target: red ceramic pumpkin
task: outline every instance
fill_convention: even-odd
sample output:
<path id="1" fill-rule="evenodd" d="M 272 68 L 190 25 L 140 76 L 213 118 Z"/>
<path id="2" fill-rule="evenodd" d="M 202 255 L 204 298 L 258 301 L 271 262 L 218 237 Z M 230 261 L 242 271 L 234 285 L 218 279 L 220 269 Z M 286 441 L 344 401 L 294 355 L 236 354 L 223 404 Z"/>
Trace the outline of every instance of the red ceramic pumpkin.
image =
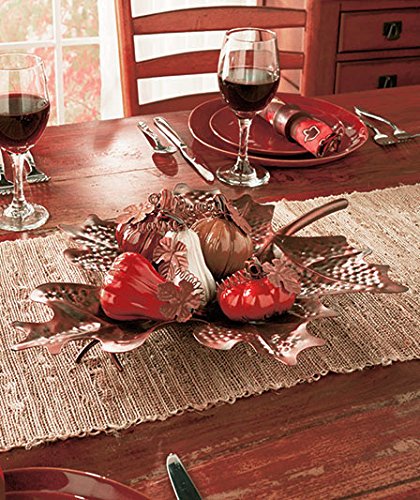
<path id="1" fill-rule="evenodd" d="M 217 298 L 220 306 L 224 314 L 231 320 L 245 322 L 249 321 L 264 320 L 276 313 L 281 313 L 291 308 L 294 302 L 296 297 L 295 293 L 289 292 L 285 289 L 283 285 L 275 286 L 267 276 L 259 279 L 247 279 L 223 283 L 219 289 Z"/>
<path id="2" fill-rule="evenodd" d="M 102 308 L 106 315 L 114 319 L 121 320 L 147 319 L 162 320 L 168 319 L 160 312 L 164 303 L 157 298 L 158 292 L 158 286 L 166 281 L 154 268 L 146 258 L 136 253 L 126 252 L 118 256 L 105 276 L 103 285 L 100 291 L 100 301 Z"/>

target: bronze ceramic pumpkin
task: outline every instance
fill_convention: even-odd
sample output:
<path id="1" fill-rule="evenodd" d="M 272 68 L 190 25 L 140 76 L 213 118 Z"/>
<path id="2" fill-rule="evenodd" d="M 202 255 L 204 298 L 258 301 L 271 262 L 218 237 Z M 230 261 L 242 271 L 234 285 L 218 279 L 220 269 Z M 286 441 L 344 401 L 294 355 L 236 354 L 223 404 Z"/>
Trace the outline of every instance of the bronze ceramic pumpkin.
<path id="1" fill-rule="evenodd" d="M 154 249 L 164 235 L 164 232 L 145 230 L 141 223 L 133 223 L 130 222 L 126 223 L 119 223 L 116 229 L 116 238 L 119 248 L 123 252 L 133 252 L 141 254 L 149 260 L 152 260 Z"/>
<path id="2" fill-rule="evenodd" d="M 194 224 L 193 229 L 199 236 L 205 260 L 208 267 L 217 281 L 244 267 L 246 260 L 250 258 L 253 252 L 253 245 L 250 236 L 245 234 L 234 222 L 223 218 L 213 218 L 209 219 L 202 219 Z"/>

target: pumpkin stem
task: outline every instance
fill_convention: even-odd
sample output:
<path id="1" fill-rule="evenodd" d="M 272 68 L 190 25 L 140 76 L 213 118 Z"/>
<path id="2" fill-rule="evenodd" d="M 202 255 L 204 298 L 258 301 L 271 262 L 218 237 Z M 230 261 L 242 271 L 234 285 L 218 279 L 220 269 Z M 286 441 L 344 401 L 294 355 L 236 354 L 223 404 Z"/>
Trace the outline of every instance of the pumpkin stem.
<path id="1" fill-rule="evenodd" d="M 253 257 L 247 261 L 245 265 L 245 271 L 247 272 L 251 279 L 257 280 L 263 278 L 267 273 L 264 271 L 261 263 L 257 257 Z"/>
<path id="2" fill-rule="evenodd" d="M 185 221 L 176 215 L 172 213 L 165 210 L 164 211 L 163 209 L 162 214 L 178 223 L 183 229 L 187 228 Z"/>
<path id="3" fill-rule="evenodd" d="M 217 194 L 214 198 L 214 202 L 216 210 L 220 212 L 221 215 L 225 216 L 229 214 L 227 207 L 226 200 L 225 196 L 221 194 Z"/>
<path id="4" fill-rule="evenodd" d="M 244 235 L 247 235 L 251 232 L 252 228 L 236 207 L 222 194 L 215 195 L 215 207 L 219 210 L 221 215 L 226 219 L 234 223 L 237 228 L 241 230 Z"/>

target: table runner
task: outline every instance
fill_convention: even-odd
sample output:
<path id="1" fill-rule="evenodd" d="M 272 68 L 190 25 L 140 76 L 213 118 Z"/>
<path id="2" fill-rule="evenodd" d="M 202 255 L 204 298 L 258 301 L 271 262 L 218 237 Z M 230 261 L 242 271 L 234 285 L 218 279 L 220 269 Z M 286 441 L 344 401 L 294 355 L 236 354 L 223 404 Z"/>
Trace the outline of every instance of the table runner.
<path id="1" fill-rule="evenodd" d="M 99 348 L 91 349 L 80 366 L 73 363 L 82 343 L 68 344 L 59 356 L 53 356 L 41 347 L 13 353 L 9 346 L 22 339 L 22 335 L 9 325 L 13 320 L 32 321 L 49 320 L 49 308 L 31 302 L 28 297 L 33 288 L 42 283 L 52 281 L 93 282 L 97 277 L 67 262 L 61 253 L 69 244 L 60 232 L 41 238 L 0 243 L 0 450 L 5 451 L 15 447 L 30 447 L 44 442 L 119 430 L 145 421 L 162 420 L 186 410 L 201 410 L 222 402 L 233 403 L 238 398 L 295 385 L 300 382 L 316 380 L 329 372 L 344 373 L 376 365 L 408 360 L 420 357 L 417 287 L 419 283 L 418 256 L 418 225 L 420 185 L 347 195 L 351 207 L 313 224 L 300 233 L 310 235 L 343 234 L 358 248 L 372 248 L 371 261 L 391 265 L 391 277 L 407 285 L 410 289 L 407 293 L 395 295 L 379 294 L 352 294 L 326 298 L 325 302 L 341 315 L 335 318 L 315 321 L 309 327 L 313 334 L 326 339 L 326 346 L 301 352 L 297 366 L 288 367 L 266 355 L 255 353 L 251 347 L 240 344 L 230 351 L 215 351 L 200 345 L 192 338 L 190 326 L 167 328 L 154 335 L 141 347 L 120 357 L 125 370 L 120 374 Z M 276 204 L 275 222 L 282 225 L 333 197 L 298 202 L 281 201 Z"/>

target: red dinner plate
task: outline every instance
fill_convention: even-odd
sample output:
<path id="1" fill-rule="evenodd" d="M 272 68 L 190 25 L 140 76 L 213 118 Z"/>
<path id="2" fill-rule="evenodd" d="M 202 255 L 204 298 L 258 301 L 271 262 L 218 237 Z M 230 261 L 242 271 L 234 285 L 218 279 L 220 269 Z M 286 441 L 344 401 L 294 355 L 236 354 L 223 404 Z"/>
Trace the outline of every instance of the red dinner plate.
<path id="1" fill-rule="evenodd" d="M 368 130 L 356 115 L 339 106 L 320 99 L 308 98 L 295 94 L 278 93 L 278 97 L 285 102 L 295 103 L 307 110 L 311 111 L 314 115 L 322 113 L 324 117 L 328 115 L 332 124 L 341 121 L 345 129 L 345 134 L 338 152 L 330 154 L 322 158 L 316 158 L 309 154 L 292 156 L 275 156 L 252 153 L 249 156 L 250 160 L 258 164 L 277 167 L 298 168 L 316 166 L 332 162 L 344 157 L 360 148 L 368 138 Z M 210 121 L 214 114 L 226 106 L 225 102 L 219 98 L 200 104 L 190 113 L 188 123 L 191 133 L 196 141 L 208 148 L 232 158 L 237 158 L 237 147 L 216 136 L 210 126 Z M 277 134 L 273 129 L 270 133 Z"/>
<path id="2" fill-rule="evenodd" d="M 151 500 L 140 493 L 120 483 L 95 474 L 67 469 L 43 467 L 31 467 L 4 471 L 5 481 L 6 500 L 77 500 Z"/>
<path id="3" fill-rule="evenodd" d="M 265 155 L 282 156 L 300 155 L 308 153 L 306 150 L 296 143 L 288 141 L 285 137 L 277 133 L 273 133 L 273 129 L 271 124 L 257 115 L 253 120 L 250 132 L 248 147 L 248 151 L 253 153 Z M 212 115 L 209 122 L 211 131 L 223 141 L 238 148 L 239 129 L 238 120 L 229 107 L 224 106 Z"/>

